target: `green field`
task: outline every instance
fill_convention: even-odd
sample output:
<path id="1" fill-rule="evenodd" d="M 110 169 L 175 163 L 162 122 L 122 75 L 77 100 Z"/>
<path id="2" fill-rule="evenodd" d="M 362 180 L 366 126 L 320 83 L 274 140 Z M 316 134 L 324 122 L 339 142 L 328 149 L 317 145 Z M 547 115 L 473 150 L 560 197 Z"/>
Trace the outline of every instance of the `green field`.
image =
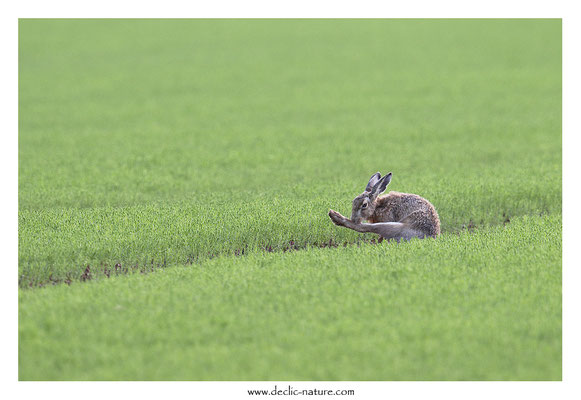
<path id="1" fill-rule="evenodd" d="M 28 380 L 561 380 L 561 20 L 21 20 L 19 24 L 19 378 Z M 421 194 L 436 206 L 442 223 L 442 235 L 435 240 L 372 244 L 373 235 L 362 235 L 333 225 L 326 214 L 331 207 L 349 216 L 352 199 L 375 171 L 394 172 L 390 190 Z"/>

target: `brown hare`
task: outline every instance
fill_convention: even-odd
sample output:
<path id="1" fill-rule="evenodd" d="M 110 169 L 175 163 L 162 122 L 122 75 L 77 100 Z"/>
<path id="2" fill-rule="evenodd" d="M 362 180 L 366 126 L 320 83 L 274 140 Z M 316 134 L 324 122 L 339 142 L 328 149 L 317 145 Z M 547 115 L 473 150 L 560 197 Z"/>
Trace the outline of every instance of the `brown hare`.
<path id="1" fill-rule="evenodd" d="M 357 196 L 353 201 L 351 220 L 333 210 L 328 211 L 332 221 L 337 225 L 352 229 L 358 232 L 369 232 L 379 234 L 381 239 L 409 240 L 413 238 L 436 237 L 440 234 L 440 224 L 439 217 L 433 205 L 425 199 L 417 195 L 390 191 L 386 196 L 377 197 L 386 190 L 393 174 L 388 174 L 382 178 L 379 172 L 371 177 L 363 193 Z M 365 219 L 370 223 L 361 223 Z"/>

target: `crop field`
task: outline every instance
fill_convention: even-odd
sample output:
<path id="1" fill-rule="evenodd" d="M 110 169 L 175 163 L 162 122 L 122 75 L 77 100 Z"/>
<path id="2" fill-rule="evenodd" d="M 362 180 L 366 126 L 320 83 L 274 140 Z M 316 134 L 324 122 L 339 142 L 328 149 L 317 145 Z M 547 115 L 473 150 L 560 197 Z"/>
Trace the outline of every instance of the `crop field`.
<path id="1" fill-rule="evenodd" d="M 19 20 L 19 266 L 19 376 L 21 380 L 561 380 L 561 174 L 561 20 Z M 333 225 L 327 214 L 330 208 L 350 216 L 351 202 L 375 171 L 394 173 L 388 190 L 420 194 L 434 203 L 443 225 L 438 239 L 377 243 L 373 234 L 364 235 Z"/>

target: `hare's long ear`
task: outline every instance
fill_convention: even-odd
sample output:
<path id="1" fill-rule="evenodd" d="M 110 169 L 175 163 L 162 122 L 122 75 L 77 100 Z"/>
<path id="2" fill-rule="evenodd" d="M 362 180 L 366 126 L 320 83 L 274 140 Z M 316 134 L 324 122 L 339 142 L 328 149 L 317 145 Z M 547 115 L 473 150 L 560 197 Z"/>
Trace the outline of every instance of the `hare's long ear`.
<path id="1" fill-rule="evenodd" d="M 385 176 L 378 181 L 373 187 L 371 191 L 371 196 L 372 198 L 376 198 L 377 196 L 385 191 L 392 178 L 392 173 L 390 172 Z"/>
<path id="2" fill-rule="evenodd" d="M 365 189 L 365 191 L 366 191 L 370 192 L 373 188 L 379 181 L 381 177 L 380 173 L 378 172 L 371 177 Z"/>

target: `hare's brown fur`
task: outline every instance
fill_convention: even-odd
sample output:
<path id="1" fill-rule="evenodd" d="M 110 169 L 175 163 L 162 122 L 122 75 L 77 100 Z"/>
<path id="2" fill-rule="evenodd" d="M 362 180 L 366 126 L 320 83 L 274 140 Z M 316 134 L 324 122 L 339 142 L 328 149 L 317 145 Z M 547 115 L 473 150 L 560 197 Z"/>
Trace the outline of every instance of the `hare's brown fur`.
<path id="1" fill-rule="evenodd" d="M 433 205 L 425 199 L 415 194 L 402 193 L 391 191 L 386 195 L 379 197 L 375 200 L 375 210 L 372 216 L 367 220 L 371 223 L 384 222 L 401 222 L 405 223 L 412 228 L 420 231 L 427 236 L 435 237 L 440 234 L 440 224 L 439 217 Z"/>

